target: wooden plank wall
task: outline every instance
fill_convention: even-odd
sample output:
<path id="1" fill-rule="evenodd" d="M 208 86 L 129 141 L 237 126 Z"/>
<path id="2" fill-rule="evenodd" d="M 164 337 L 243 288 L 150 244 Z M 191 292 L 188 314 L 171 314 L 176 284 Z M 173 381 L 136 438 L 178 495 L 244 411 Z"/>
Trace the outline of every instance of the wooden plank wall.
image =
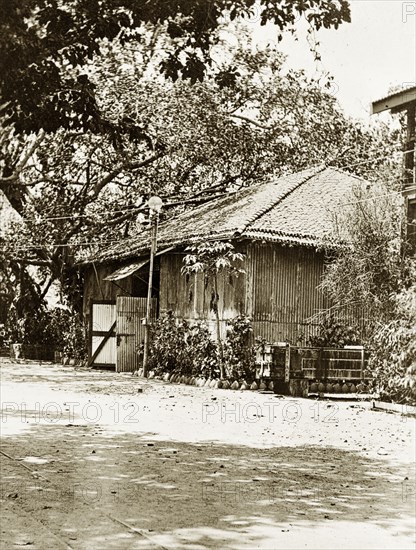
<path id="1" fill-rule="evenodd" d="M 181 275 L 184 254 L 176 253 L 161 256 L 160 278 L 160 313 L 172 310 L 175 316 L 189 321 L 206 320 L 209 327 L 213 332 L 215 325 L 215 314 L 212 308 L 212 290 L 210 285 L 205 282 L 203 274 L 199 273 L 195 275 Z M 221 275 L 219 279 L 219 311 L 221 322 L 221 333 L 225 336 L 226 324 L 227 320 L 231 319 L 245 312 L 245 304 L 246 276 L 244 272 L 236 276 Z"/>
<path id="2" fill-rule="evenodd" d="M 116 270 L 118 266 L 110 265 L 97 265 L 95 270 L 92 266 L 88 267 L 85 273 L 84 280 L 84 295 L 83 310 L 84 316 L 86 319 L 89 315 L 92 302 L 101 300 L 116 301 L 117 296 L 129 295 L 131 293 L 132 283 L 132 278 L 130 277 L 117 281 L 118 286 L 114 285 L 111 281 L 104 281 L 104 278 Z"/>
<path id="3" fill-rule="evenodd" d="M 245 273 L 230 280 L 224 276 L 220 277 L 219 288 L 220 300 L 219 307 L 222 335 L 225 335 L 226 321 L 240 314 L 246 314 L 253 319 L 254 336 L 262 336 L 271 342 L 282 341 L 305 345 L 311 335 L 316 334 L 322 318 L 319 313 L 330 306 L 319 289 L 324 267 L 324 255 L 304 247 L 283 247 L 276 244 L 253 242 L 245 247 L 246 257 L 244 264 Z M 160 312 L 171 310 L 176 317 L 189 320 L 206 320 L 213 332 L 215 316 L 211 306 L 212 302 L 211 288 L 205 285 L 202 274 L 186 276 L 181 274 L 184 254 L 172 253 L 161 257 Z M 352 312 L 347 312 L 347 317 L 353 318 Z M 314 321 L 309 319 L 315 315 Z"/>

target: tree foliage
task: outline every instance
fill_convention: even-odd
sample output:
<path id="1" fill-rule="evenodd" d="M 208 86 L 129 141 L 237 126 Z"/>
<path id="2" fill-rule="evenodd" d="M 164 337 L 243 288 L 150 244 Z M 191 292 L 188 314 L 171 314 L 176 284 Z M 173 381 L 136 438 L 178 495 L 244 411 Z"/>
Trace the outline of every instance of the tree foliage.
<path id="1" fill-rule="evenodd" d="M 416 277 L 414 260 L 409 256 L 405 233 L 406 221 L 402 198 L 396 183 L 388 182 L 374 185 L 370 188 L 357 187 L 355 199 L 339 223 L 343 228 L 343 236 L 348 238 L 350 245 L 340 252 L 327 267 L 322 286 L 336 308 L 341 311 L 346 308 L 365 316 L 365 323 L 361 327 L 359 339 L 370 352 L 368 375 L 373 382 L 374 388 L 382 397 L 401 402 L 415 401 L 416 345 L 416 306 L 416 290 L 414 284 Z"/>
<path id="2" fill-rule="evenodd" d="M 257 6 L 255 0 L 156 0 L 151 2 L 143 0 L 0 0 L 0 86 L 3 101 L 7 103 L 7 115 L 19 131 L 30 132 L 43 128 L 50 133 L 62 128 L 81 128 L 100 133 L 112 129 L 111 124 L 101 113 L 96 97 L 97 89 L 87 70 L 88 61 L 99 55 L 103 43 L 117 39 L 127 47 L 141 42 L 148 32 L 154 36 L 161 31 L 170 38 L 158 63 L 159 70 L 173 80 L 183 77 L 193 82 L 202 81 L 213 62 L 211 55 L 212 46 L 219 42 L 219 31 L 226 16 L 231 20 L 250 17 Z M 304 15 L 313 28 L 331 28 L 351 19 L 347 0 L 340 0 L 336 3 L 325 0 L 310 0 L 299 2 L 284 0 L 273 2 L 260 0 L 261 23 L 274 22 L 282 31 L 294 25 L 299 15 Z"/>
<path id="3" fill-rule="evenodd" d="M 323 289 L 333 303 L 342 308 L 349 308 L 364 312 L 366 323 L 366 330 L 369 335 L 379 323 L 390 320 L 395 310 L 395 295 L 411 283 L 411 263 L 407 256 L 403 232 L 405 225 L 403 202 L 398 187 L 399 182 L 379 182 L 368 187 L 358 184 L 350 204 L 346 205 L 343 214 L 338 217 L 339 236 L 348 242 L 347 246 L 328 262 L 322 285 Z"/>
<path id="4" fill-rule="evenodd" d="M 74 253 L 89 249 L 88 243 L 105 246 L 134 231 L 136 218 L 150 194 L 160 194 L 168 204 L 196 202 L 269 178 L 324 162 L 349 169 L 368 176 L 370 163 L 373 170 L 386 163 L 387 152 L 398 137 L 382 126 L 371 132 L 341 114 L 335 100 L 318 81 L 309 81 L 303 73 L 284 70 L 281 53 L 269 49 L 258 51 L 246 46 L 234 51 L 230 63 L 240 67 L 232 88 L 222 88 L 213 76 L 193 86 L 187 81 L 168 82 L 154 72 L 142 73 L 140 61 L 114 41 L 100 60 L 96 60 L 93 78 L 97 85 L 101 109 L 114 124 L 123 119 L 132 131 L 115 136 L 65 130 L 25 138 L 4 127 L 0 186 L 26 223 L 16 230 L 7 253 L 17 258 L 41 266 L 54 278 L 70 280 L 77 276 L 73 271 Z M 134 133 L 137 127 L 148 137 L 147 141 Z"/>
<path id="5" fill-rule="evenodd" d="M 303 72 L 285 69 L 283 57 L 275 47 L 256 49 L 239 21 L 255 9 L 254 2 L 194 2 L 185 14 L 187 3 L 153 2 L 90 2 L 75 0 L 64 4 L 34 0 L 17 3 L 5 1 L 0 5 L 2 11 L 0 44 L 6 55 L 1 58 L 2 95 L 4 102 L 0 108 L 0 187 L 24 221 L 13 228 L 2 244 L 2 255 L 28 274 L 27 265 L 36 266 L 42 285 L 40 295 L 55 281 L 60 281 L 63 297 L 80 310 L 82 277 L 75 263 L 96 249 L 111 245 L 143 228 L 137 218 L 145 212 L 146 199 L 152 194 L 159 194 L 167 205 L 163 215 L 260 181 L 324 162 L 365 175 L 383 165 L 398 136 L 382 125 L 371 131 L 344 116 L 330 92 L 330 81 L 308 80 Z M 337 4 L 315 0 L 299 3 L 281 1 L 276 4 L 261 3 L 263 23 L 275 17 L 280 30 L 295 24 L 299 13 L 309 17 L 312 28 L 335 26 L 349 17 L 346 1 Z M 206 50 L 202 51 L 193 23 L 208 9 L 213 19 L 206 23 Z M 203 64 L 203 78 L 194 78 L 190 73 L 193 52 Z M 224 29 L 236 25 L 239 42 L 231 44 L 224 39 Z M 140 12 L 136 19 L 130 14 L 137 8 Z M 41 73 L 43 78 L 33 76 L 32 71 Z M 67 23 L 70 30 L 60 32 Z M 30 95 L 27 88 L 32 77 Z M 170 66 L 177 57 L 178 65 Z"/>

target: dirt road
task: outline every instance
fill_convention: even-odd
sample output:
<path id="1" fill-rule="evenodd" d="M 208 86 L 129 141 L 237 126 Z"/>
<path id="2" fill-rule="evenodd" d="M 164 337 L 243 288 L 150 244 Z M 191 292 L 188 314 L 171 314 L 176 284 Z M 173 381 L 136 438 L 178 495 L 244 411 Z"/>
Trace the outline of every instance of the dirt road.
<path id="1" fill-rule="evenodd" d="M 143 380 L 135 377 L 54 365 L 14 364 L 4 359 L 1 368 L 2 431 L 1 548 L 72 549 L 242 549 L 414 549 L 414 463 L 415 421 L 410 417 L 371 411 L 367 403 L 348 402 L 334 403 L 280 397 L 270 394 L 200 388 Z"/>

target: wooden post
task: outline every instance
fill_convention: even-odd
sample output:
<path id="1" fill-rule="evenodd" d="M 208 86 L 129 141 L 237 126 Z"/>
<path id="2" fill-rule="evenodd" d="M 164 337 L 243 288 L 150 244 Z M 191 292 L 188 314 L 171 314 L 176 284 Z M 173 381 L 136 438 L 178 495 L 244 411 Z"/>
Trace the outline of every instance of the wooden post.
<path id="1" fill-rule="evenodd" d="M 143 376 L 147 377 L 148 351 L 149 347 L 150 325 L 150 319 L 151 297 L 153 282 L 153 276 L 154 258 L 157 246 L 157 236 L 158 214 L 157 212 L 151 212 L 151 241 L 150 258 L 149 273 L 148 288 L 146 308 L 145 325 L 144 347 L 143 362 Z"/>
<path id="2" fill-rule="evenodd" d="M 404 164 L 405 172 L 404 191 L 407 186 L 411 186 L 415 184 L 415 142 L 416 106 L 413 104 L 407 108 L 407 135 Z"/>
<path id="3" fill-rule="evenodd" d="M 416 228 L 415 224 L 416 214 L 416 191 L 415 187 L 416 183 L 415 170 L 415 137 L 416 115 L 416 105 L 412 104 L 407 109 L 407 135 L 404 163 L 404 178 L 402 190 L 405 202 L 406 214 L 406 238 L 409 246 L 408 251 L 411 257 L 416 255 Z"/>

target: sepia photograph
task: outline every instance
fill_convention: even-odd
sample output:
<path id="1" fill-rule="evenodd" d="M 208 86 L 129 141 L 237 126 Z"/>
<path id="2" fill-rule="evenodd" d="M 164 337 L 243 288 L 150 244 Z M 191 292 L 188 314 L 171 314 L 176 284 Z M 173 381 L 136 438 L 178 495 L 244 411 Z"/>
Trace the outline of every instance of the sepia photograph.
<path id="1" fill-rule="evenodd" d="M 0 549 L 67 550 L 416 550 L 416 0 L 0 0 Z"/>

